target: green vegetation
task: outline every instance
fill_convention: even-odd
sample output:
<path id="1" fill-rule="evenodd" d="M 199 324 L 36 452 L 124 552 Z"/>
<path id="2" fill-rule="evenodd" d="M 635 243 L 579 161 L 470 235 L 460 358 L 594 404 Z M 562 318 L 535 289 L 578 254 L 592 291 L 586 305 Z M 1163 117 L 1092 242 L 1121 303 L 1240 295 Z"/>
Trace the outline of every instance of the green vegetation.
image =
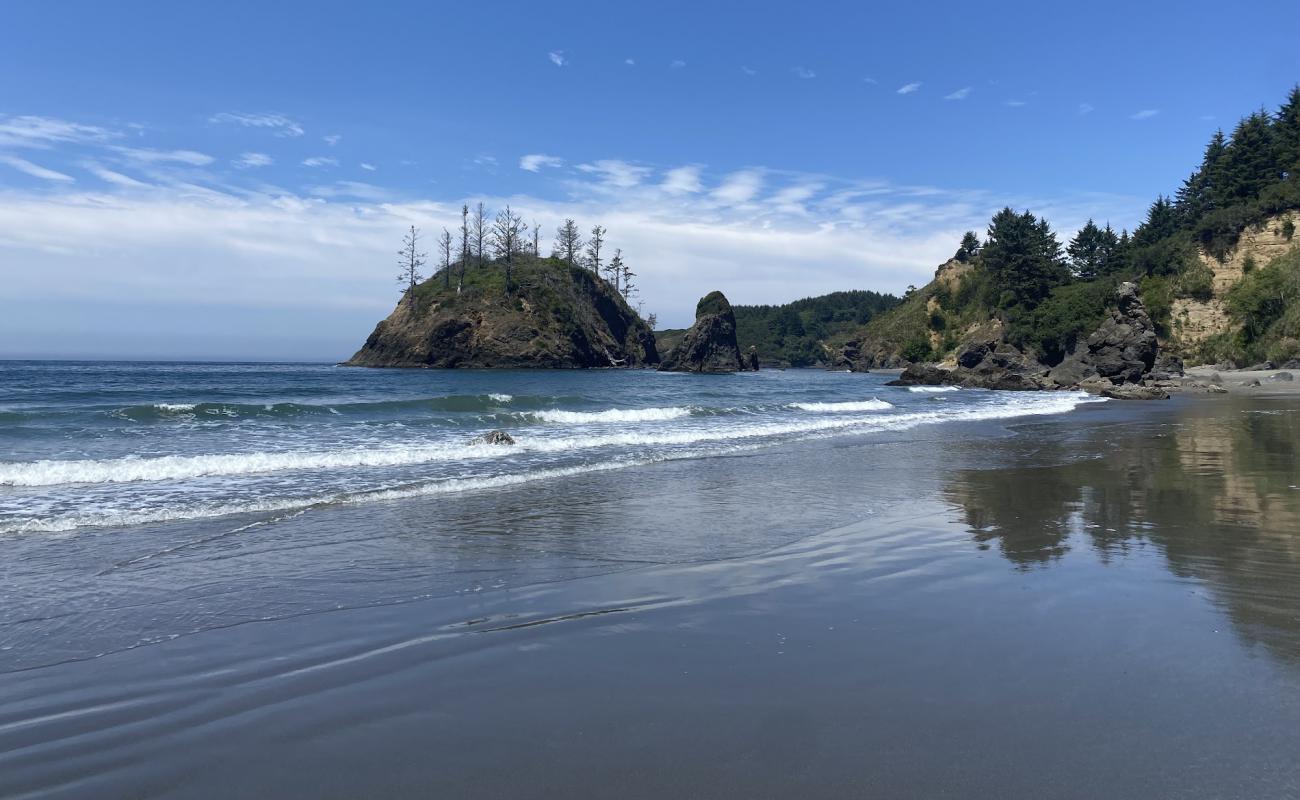
<path id="1" fill-rule="evenodd" d="M 762 363 L 800 367 L 824 363 L 827 359 L 825 343 L 869 321 L 878 314 L 895 306 L 899 301 L 896 296 L 868 291 L 845 291 L 795 301 L 784 305 L 733 306 L 737 322 L 737 338 L 743 353 L 751 346 L 756 347 Z"/>
<path id="2" fill-rule="evenodd" d="M 950 356 L 965 334 L 982 330 L 979 323 L 998 320 L 1007 341 L 1033 351 L 1049 364 L 1056 363 L 1103 320 L 1119 280 L 1136 281 L 1159 334 L 1169 336 L 1178 322 L 1169 319 L 1175 298 L 1207 300 L 1214 296 L 1213 272 L 1200 256 L 1202 252 L 1223 260 L 1246 228 L 1262 226 L 1269 218 L 1300 206 L 1300 87 L 1296 87 L 1276 114 L 1261 110 L 1243 119 L 1228 138 L 1218 131 L 1206 147 L 1200 166 L 1186 180 L 1173 198 L 1159 196 L 1131 236 L 1089 220 L 1063 249 L 1046 219 L 1005 208 L 993 217 L 982 246 L 974 233 L 965 234 L 954 258 L 965 270 L 910 294 L 897 308 L 866 325 L 859 334 L 879 364 L 892 359 L 927 360 Z M 1300 346 L 1300 257 L 1293 254 L 1261 269 L 1246 259 L 1247 278 L 1229 297 L 1228 311 L 1242 326 L 1241 334 L 1217 336 L 1202 354 L 1237 359 L 1286 358 Z M 1296 228 L 1289 215 L 1277 231 L 1289 241 Z"/>

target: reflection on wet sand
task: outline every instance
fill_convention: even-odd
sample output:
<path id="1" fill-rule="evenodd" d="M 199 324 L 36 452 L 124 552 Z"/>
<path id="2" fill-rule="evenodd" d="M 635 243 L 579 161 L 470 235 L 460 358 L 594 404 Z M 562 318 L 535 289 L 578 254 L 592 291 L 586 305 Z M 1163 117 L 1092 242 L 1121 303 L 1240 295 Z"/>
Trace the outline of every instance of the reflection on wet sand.
<path id="1" fill-rule="evenodd" d="M 1019 569 L 1048 568 L 1076 548 L 1089 547 L 1104 564 L 1120 558 L 1137 546 L 1155 546 L 1174 575 L 1203 583 L 1246 642 L 1261 644 L 1287 661 L 1300 662 L 1300 466 L 1295 458 L 1300 446 L 1300 409 L 1288 402 L 1235 399 L 1188 403 L 1171 413 L 1120 425 L 1085 428 L 1080 442 L 1044 435 L 1036 462 L 1050 465 L 955 472 L 943 495 L 960 509 L 980 548 L 994 546 Z M 1095 453 L 1098 457 L 1078 459 L 1078 452 Z"/>

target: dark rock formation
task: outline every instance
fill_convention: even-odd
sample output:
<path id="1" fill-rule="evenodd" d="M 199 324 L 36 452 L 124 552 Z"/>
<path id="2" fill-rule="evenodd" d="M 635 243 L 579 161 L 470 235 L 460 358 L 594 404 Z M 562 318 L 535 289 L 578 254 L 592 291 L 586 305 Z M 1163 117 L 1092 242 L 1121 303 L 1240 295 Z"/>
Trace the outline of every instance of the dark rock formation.
<path id="1" fill-rule="evenodd" d="M 515 440 L 508 434 L 503 431 L 495 430 L 486 434 L 473 438 L 469 444 L 511 445 L 515 444 Z"/>
<path id="2" fill-rule="evenodd" d="M 1049 380 L 1059 386 L 1076 386 L 1090 374 L 1110 380 L 1113 384 L 1139 383 L 1153 370 L 1159 349 L 1155 328 L 1140 298 L 1135 284 L 1126 282 L 1118 287 L 1115 306 L 1110 315 L 1087 340 L 1084 346 L 1068 356 L 1049 373 Z M 1170 372 L 1174 367 L 1173 362 L 1167 362 L 1165 372 Z M 1181 360 L 1175 365 L 1178 375 L 1182 372 Z"/>
<path id="3" fill-rule="evenodd" d="M 957 367 L 945 368 L 928 364 L 909 365 L 897 379 L 887 385 L 956 385 L 971 388 L 1028 391 L 1043 389 L 1047 368 L 1029 355 L 1008 344 L 992 342 L 979 342 L 969 346 L 958 355 Z"/>
<path id="4" fill-rule="evenodd" d="M 760 370 L 760 363 L 757 348 L 756 346 L 751 345 L 745 356 L 746 367 L 750 370 L 756 372 Z"/>
<path id="5" fill-rule="evenodd" d="M 389 317 L 378 324 L 361 349 L 345 364 L 350 366 L 464 368 L 562 368 L 641 367 L 657 364 L 659 358 L 652 331 L 611 286 L 587 270 L 551 258 L 517 265 L 510 293 L 505 291 L 498 268 L 492 265 L 469 270 L 463 290 L 444 287 L 441 275 L 418 286 L 413 300 L 404 297 Z"/>
<path id="6" fill-rule="evenodd" d="M 697 305 L 695 321 L 682 340 L 664 359 L 658 368 L 662 371 L 713 373 L 731 373 L 743 369 L 741 353 L 737 343 L 735 317 L 730 304 L 721 292 L 715 291 L 701 299 Z"/>
<path id="7" fill-rule="evenodd" d="M 1289 382 L 1294 381 L 1294 377 L 1292 373 L 1284 371 L 1282 372 L 1278 372 L 1271 376 L 1269 380 L 1276 381 Z"/>

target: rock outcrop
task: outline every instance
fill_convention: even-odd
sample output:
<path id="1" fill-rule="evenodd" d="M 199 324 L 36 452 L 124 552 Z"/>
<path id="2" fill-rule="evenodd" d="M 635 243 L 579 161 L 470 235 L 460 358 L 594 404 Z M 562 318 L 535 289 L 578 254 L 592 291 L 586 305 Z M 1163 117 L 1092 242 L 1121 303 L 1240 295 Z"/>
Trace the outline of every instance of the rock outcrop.
<path id="1" fill-rule="evenodd" d="M 1061 386 L 1076 386 L 1092 375 L 1107 379 L 1114 385 L 1139 383 L 1153 370 L 1159 349 L 1155 327 L 1140 298 L 1135 284 L 1126 282 L 1119 286 L 1116 295 L 1116 305 L 1107 320 L 1079 347 L 1049 373 L 1048 379 Z"/>
<path id="2" fill-rule="evenodd" d="M 463 287 L 447 286 L 440 274 L 418 286 L 413 298 L 405 296 L 388 318 L 380 322 L 360 350 L 345 364 L 351 366 L 451 368 L 582 368 L 651 366 L 659 362 L 653 333 L 615 289 L 589 271 L 551 258 L 516 265 L 511 290 L 506 292 L 499 266 L 491 265 L 468 269 Z"/>
<path id="3" fill-rule="evenodd" d="M 1031 355 L 1003 341 L 976 339 L 970 342 L 957 354 L 955 366 L 920 364 L 908 366 L 892 385 L 954 385 L 972 388 L 1028 391 L 1050 389 L 1080 389 L 1116 399 L 1152 399 L 1168 397 L 1165 385 L 1183 375 L 1182 361 L 1175 356 L 1161 356 L 1154 326 L 1142 303 L 1135 284 L 1125 282 L 1117 289 L 1114 307 L 1109 316 L 1088 339 L 1059 364 L 1050 369 Z"/>
<path id="4" fill-rule="evenodd" d="M 661 371 L 708 373 L 732 373 L 744 369 L 740 348 L 737 343 L 735 316 L 730 304 L 721 292 L 715 291 L 701 299 L 697 305 L 695 321 L 678 345 L 664 357 L 659 367 Z"/>

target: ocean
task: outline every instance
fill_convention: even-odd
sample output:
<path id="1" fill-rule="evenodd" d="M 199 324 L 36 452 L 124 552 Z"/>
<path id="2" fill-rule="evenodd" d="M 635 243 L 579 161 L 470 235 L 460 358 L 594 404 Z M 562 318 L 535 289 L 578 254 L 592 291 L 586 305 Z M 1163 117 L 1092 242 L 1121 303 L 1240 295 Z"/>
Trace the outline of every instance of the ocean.
<path id="1" fill-rule="evenodd" d="M 1295 397 L 1179 397 L 1166 402 L 1126 403 L 1073 394 L 886 387 L 887 375 L 792 370 L 721 376 L 623 372 L 472 372 L 362 370 L 325 365 L 0 362 L 0 797 L 745 797 L 1288 797 L 1300 792 L 1300 425 Z M 509 432 L 515 445 L 474 444 L 491 430 Z"/>

